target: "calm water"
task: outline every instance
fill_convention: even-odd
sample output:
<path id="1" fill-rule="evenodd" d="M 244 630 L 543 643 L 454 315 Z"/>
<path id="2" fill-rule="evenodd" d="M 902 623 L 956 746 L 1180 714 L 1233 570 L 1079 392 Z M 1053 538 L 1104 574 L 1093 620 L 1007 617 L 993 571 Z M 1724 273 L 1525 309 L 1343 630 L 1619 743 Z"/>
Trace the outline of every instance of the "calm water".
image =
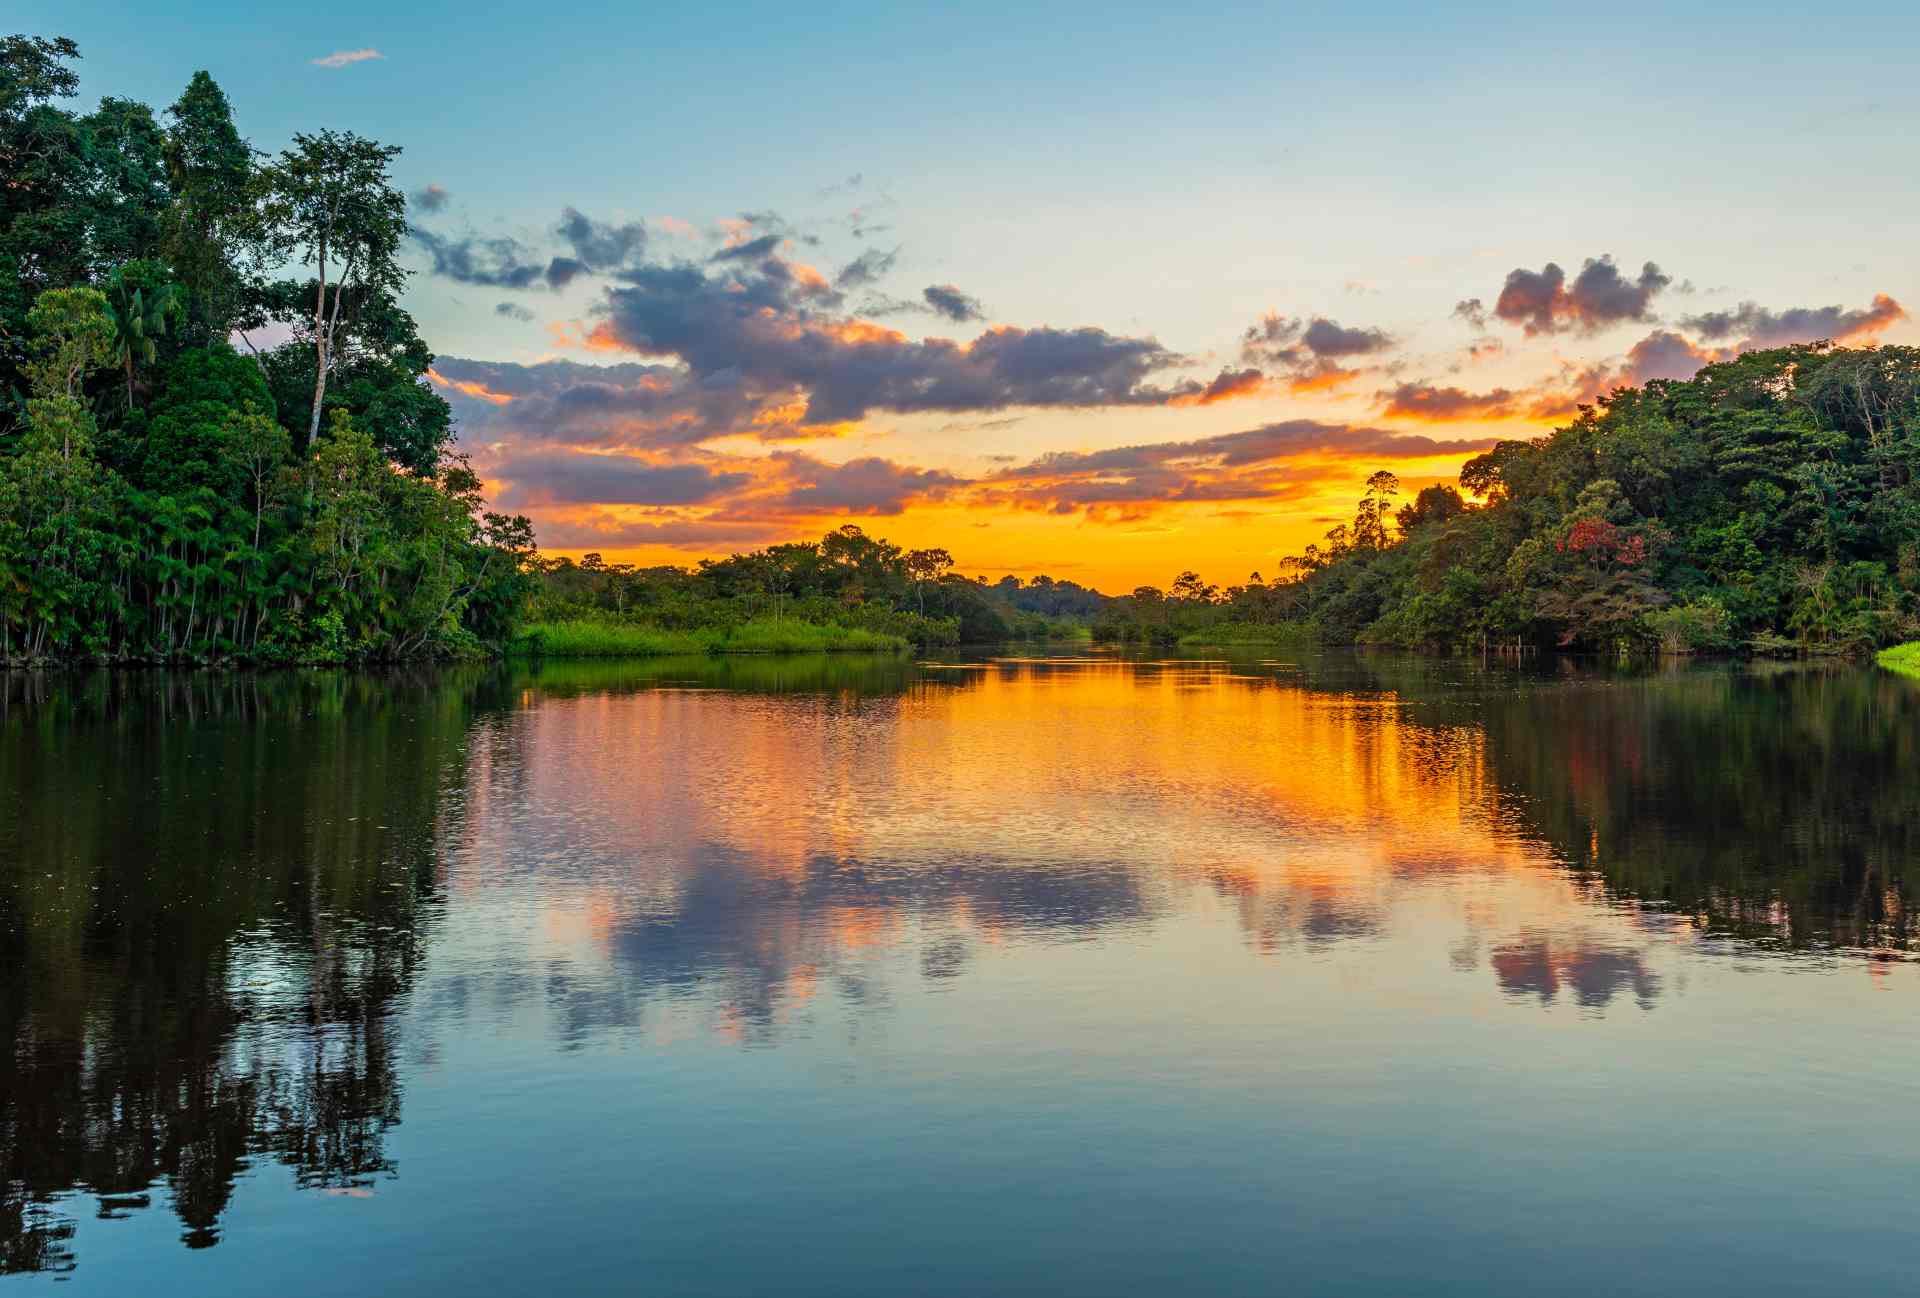
<path id="1" fill-rule="evenodd" d="M 0 694 L 0 1272 L 0 1289 L 139 1294 L 1742 1294 L 1911 1292 L 1920 1254 L 1920 980 L 1911 907 L 1920 875 L 1920 687 L 1867 671 L 1665 670 L 1636 676 L 1364 656 L 1221 660 L 725 661 L 385 675 L 7 677 Z"/>

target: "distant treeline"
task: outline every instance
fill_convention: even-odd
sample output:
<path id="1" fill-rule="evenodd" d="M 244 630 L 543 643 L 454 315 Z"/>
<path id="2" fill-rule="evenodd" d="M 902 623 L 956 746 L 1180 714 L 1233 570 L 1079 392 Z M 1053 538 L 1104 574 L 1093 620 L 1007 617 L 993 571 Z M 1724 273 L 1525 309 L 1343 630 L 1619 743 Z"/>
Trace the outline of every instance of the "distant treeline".
<path id="1" fill-rule="evenodd" d="M 950 552 L 936 548 L 907 550 L 849 524 L 826 534 L 821 541 L 784 544 L 687 567 L 607 564 L 599 554 L 536 561 L 541 580 L 532 604 L 532 636 L 574 647 L 596 639 L 583 623 L 645 628 L 659 634 L 660 653 L 678 645 L 715 649 L 769 646 L 870 648 L 881 642 L 858 636 L 796 637 L 793 625 L 861 632 L 923 646 L 1053 637 L 1085 637 L 1090 616 L 1111 601 L 1095 591 L 1042 576 L 1025 583 L 1011 575 L 994 584 L 957 574 Z M 606 635 L 607 646 L 644 643 L 629 636 Z"/>
<path id="2" fill-rule="evenodd" d="M 1095 621 L 1096 638 L 1229 641 L 1291 638 L 1447 649 L 1492 647 L 1859 654 L 1920 632 L 1920 348 L 1845 349 L 1823 343 L 1754 352 L 1703 369 L 1695 378 L 1615 391 L 1545 439 L 1503 442 L 1464 465 L 1458 487 L 1431 485 L 1406 502 L 1392 473 L 1374 473 L 1350 523 L 1338 526 L 1275 575 L 1221 591 L 1186 572 L 1165 592 L 1147 586 L 1116 602 Z"/>
<path id="3" fill-rule="evenodd" d="M 277 158 L 256 153 L 238 131 L 225 93 L 202 71 L 165 112 L 112 96 L 85 114 L 61 106 L 78 88 L 71 40 L 0 37 L 0 661 L 350 661 L 480 652 L 509 638 L 530 581 L 531 529 L 527 521 L 484 512 L 476 479 L 450 450 L 450 409 L 423 378 L 433 357 L 396 299 L 406 277 L 395 258 L 407 230 L 405 201 L 388 176 L 397 149 L 348 133 L 299 134 Z M 241 356 L 228 341 L 256 330 L 279 344 Z"/>

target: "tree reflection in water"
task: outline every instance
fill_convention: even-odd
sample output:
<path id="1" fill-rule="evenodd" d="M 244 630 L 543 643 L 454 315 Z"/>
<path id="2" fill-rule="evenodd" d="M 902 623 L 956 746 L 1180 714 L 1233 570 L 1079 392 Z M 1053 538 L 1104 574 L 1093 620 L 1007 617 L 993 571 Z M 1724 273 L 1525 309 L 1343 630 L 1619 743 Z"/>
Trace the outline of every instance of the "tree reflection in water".
<path id="1" fill-rule="evenodd" d="M 309 1188 L 356 1189 L 391 1169 L 382 1144 L 401 1107 L 388 1015 L 417 972 L 442 902 L 433 849 L 480 683 L 441 676 L 211 675 L 55 677 L 6 675 L 0 716 L 0 854 L 13 863 L 0 880 L 0 943 L 9 976 L 0 984 L 1 1090 L 0 1267 L 10 1271 L 70 1269 L 73 1226 L 54 1197 L 84 1187 L 109 1219 L 147 1208 L 160 1186 L 189 1248 L 213 1246 L 237 1176 L 256 1158 L 278 1160 Z"/>
<path id="2" fill-rule="evenodd" d="M 1711 950 L 1902 954 L 1912 950 L 1911 863 L 1920 859 L 1920 689 L 1870 672 L 1700 669 L 1619 674 L 1558 664 L 1526 673 L 1454 660 L 1302 655 L 1298 661 L 1012 661 L 929 664 L 849 658 L 568 664 L 407 674 L 5 676 L 0 698 L 0 1150 L 0 1271 L 73 1268 L 76 1190 L 109 1220 L 167 1207 L 190 1248 L 213 1246 L 242 1172 L 271 1162 L 307 1189 L 359 1193 L 395 1170 L 386 1139 L 402 1113 L 401 1008 L 422 987 L 432 1022 L 460 1032 L 477 1004 L 541 1004 L 561 1049 L 579 1050 L 657 1006 L 698 1004 L 734 1041 L 774 1043 L 790 1011 L 825 987 L 848 1006 L 886 1007 L 902 974 L 936 989 L 969 976 L 990 947 L 1110 938 L 1180 925 L 1204 899 L 1225 909 L 1250 949 L 1275 958 L 1401 938 L 1408 901 L 1470 878 L 1499 880 L 1525 902 L 1507 912 L 1464 901 L 1440 960 L 1528 1010 L 1651 1008 L 1669 991 L 1647 944 L 1681 939 Z M 428 952 L 515 890 L 552 925 L 576 924 L 598 963 L 514 951 L 428 973 Z"/>

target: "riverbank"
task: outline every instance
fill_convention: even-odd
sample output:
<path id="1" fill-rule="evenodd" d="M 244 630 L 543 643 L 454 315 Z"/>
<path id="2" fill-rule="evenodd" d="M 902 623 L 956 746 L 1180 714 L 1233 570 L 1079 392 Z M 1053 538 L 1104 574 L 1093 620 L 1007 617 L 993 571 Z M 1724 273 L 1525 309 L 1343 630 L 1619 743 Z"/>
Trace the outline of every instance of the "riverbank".
<path id="1" fill-rule="evenodd" d="M 1316 642 L 1311 628 L 1301 622 L 1275 624 L 1223 623 L 1179 636 L 1175 643 L 1180 647 L 1208 648 L 1213 647 L 1294 645 L 1312 645 Z"/>
<path id="2" fill-rule="evenodd" d="M 1879 666 L 1905 676 L 1920 679 L 1920 640 L 1893 646 L 1878 653 L 1875 660 Z"/>
<path id="3" fill-rule="evenodd" d="M 637 624 L 578 619 L 530 624 L 513 650 L 514 656 L 565 657 L 640 657 L 713 654 L 772 654 L 826 652 L 905 653 L 912 645 L 905 637 L 856 627 L 759 619 L 728 627 L 673 630 Z"/>

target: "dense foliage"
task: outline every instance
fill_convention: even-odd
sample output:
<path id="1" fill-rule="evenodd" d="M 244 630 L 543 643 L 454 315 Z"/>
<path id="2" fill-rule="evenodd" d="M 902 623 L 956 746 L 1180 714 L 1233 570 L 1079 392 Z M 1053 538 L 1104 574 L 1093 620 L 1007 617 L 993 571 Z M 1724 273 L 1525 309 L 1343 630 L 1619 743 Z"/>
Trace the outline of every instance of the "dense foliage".
<path id="1" fill-rule="evenodd" d="M 85 115 L 60 105 L 77 92 L 74 43 L 15 35 L 0 45 L 0 325 L 0 661 L 332 661 L 470 652 L 507 638 L 524 595 L 533 540 L 527 520 L 484 513 L 476 479 L 452 452 L 449 407 L 423 379 L 432 357 L 396 298 L 405 278 L 394 258 L 406 231 L 405 202 L 387 175 L 395 150 L 347 133 L 301 134 L 275 159 L 257 154 L 239 134 L 224 92 L 202 71 L 165 112 L 111 97 Z M 253 330 L 286 341 L 243 357 L 231 344 Z"/>
<path id="2" fill-rule="evenodd" d="M 703 560 L 694 569 L 606 564 L 598 554 L 540 561 L 541 583 L 533 602 L 534 633 L 564 625 L 571 640 L 581 638 L 580 623 L 623 624 L 669 634 L 662 642 L 695 644 L 695 639 L 671 640 L 671 633 L 740 633 L 784 622 L 870 632 L 927 645 L 1085 634 L 1071 616 L 1072 591 L 1095 600 L 1103 598 L 1080 587 L 1042 577 L 1026 585 L 1009 576 L 996 585 L 954 573 L 952 556 L 943 549 L 905 550 L 848 523 L 815 542 L 782 544 L 720 560 Z M 1032 606 L 1058 600 L 1065 611 L 1052 617 Z M 831 636 L 812 648 L 868 643 Z M 712 645 L 711 635 L 696 640 Z"/>
<path id="3" fill-rule="evenodd" d="M 1114 638 L 1310 636 L 1326 641 L 1443 648 L 1518 647 L 1855 654 L 1916 635 L 1920 616 L 1920 348 L 1849 349 L 1813 344 L 1750 353 L 1704 369 L 1694 378 L 1617 391 L 1544 440 L 1503 442 L 1463 466 L 1459 488 L 1432 485 L 1404 505 L 1393 474 L 1373 474 L 1353 520 L 1289 563 L 1281 580 L 1218 591 L 1187 573 L 1166 593 L 1143 587 L 1104 620 L 1095 633 Z"/>

